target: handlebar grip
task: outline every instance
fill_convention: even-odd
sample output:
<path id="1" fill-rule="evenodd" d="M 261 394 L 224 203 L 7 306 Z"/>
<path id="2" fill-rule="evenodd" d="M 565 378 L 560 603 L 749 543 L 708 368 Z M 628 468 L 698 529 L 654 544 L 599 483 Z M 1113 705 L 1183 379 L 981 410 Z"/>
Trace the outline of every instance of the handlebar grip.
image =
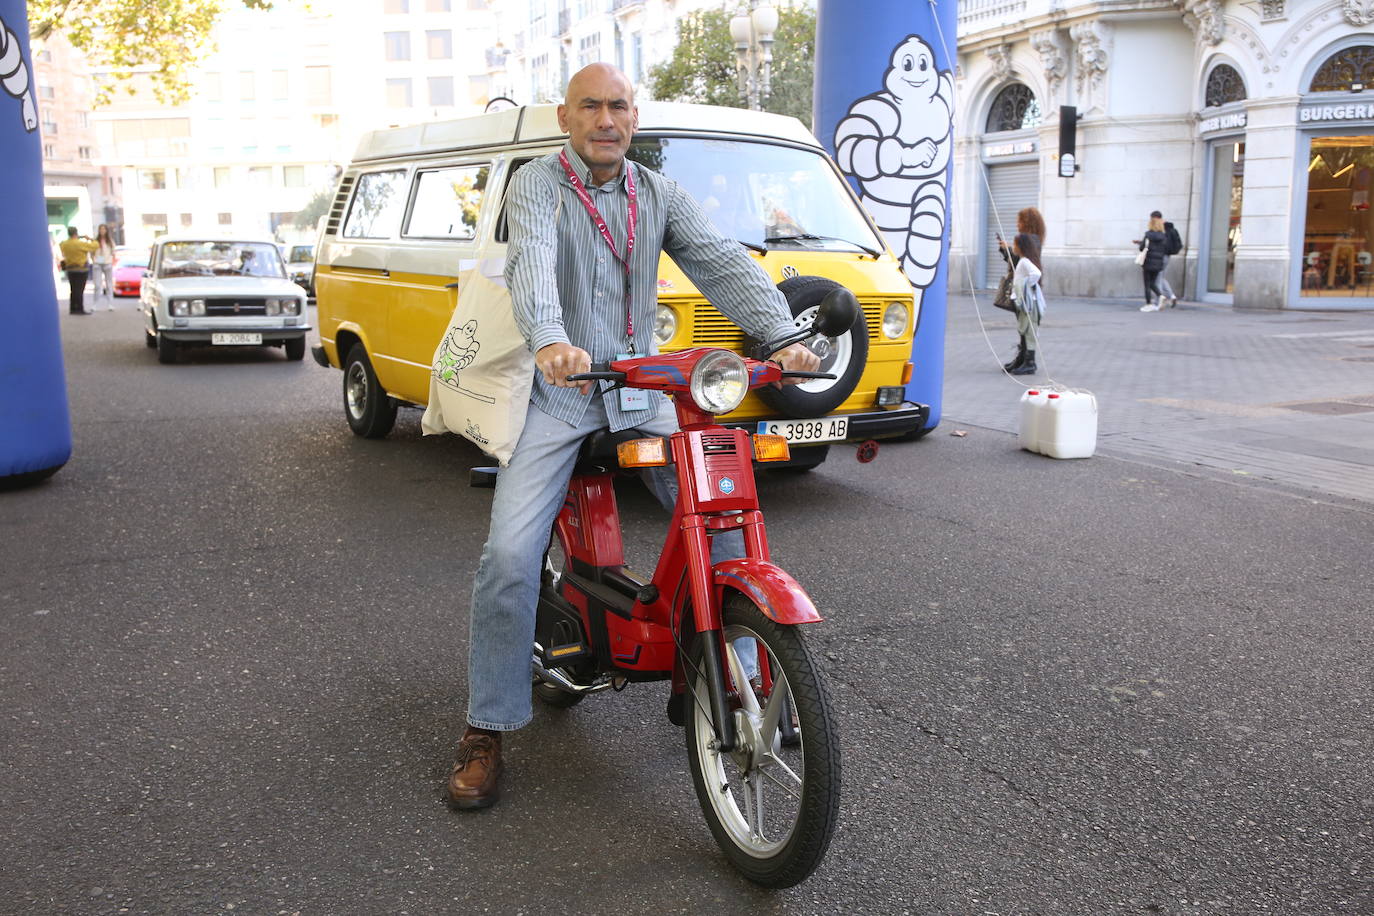
<path id="1" fill-rule="evenodd" d="M 567 381 L 603 380 L 616 381 L 623 381 L 626 377 L 625 373 L 613 371 L 603 371 L 601 372 L 592 372 L 577 374 L 566 376 Z"/>
<path id="2" fill-rule="evenodd" d="M 780 374 L 785 378 L 797 378 L 834 380 L 838 377 L 831 373 L 799 371 L 784 371 Z"/>

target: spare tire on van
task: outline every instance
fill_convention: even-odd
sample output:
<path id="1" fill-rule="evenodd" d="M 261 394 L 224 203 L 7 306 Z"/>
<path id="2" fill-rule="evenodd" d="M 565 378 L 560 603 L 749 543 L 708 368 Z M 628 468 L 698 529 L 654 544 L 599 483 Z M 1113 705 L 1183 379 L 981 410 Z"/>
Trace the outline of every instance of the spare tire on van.
<path id="1" fill-rule="evenodd" d="M 837 338 L 815 337 L 805 343 L 822 358 L 819 371 L 836 374 L 836 380 L 816 379 L 780 388 L 764 387 L 755 390 L 758 396 L 770 407 L 787 417 L 796 419 L 823 416 L 837 409 L 853 392 L 864 370 L 868 354 L 868 333 L 863 313 L 860 309 L 852 329 Z M 815 320 L 817 308 L 826 295 L 841 286 L 834 281 L 820 276 L 798 276 L 783 280 L 777 287 L 786 298 L 797 328 L 808 326 Z M 747 346 L 752 347 L 756 341 L 750 340 Z"/>

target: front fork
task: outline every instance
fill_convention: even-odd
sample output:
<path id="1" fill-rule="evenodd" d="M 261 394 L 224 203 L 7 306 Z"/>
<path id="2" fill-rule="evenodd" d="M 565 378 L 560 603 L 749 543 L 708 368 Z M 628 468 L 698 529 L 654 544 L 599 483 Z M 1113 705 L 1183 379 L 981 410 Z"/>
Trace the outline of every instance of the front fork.
<path id="1" fill-rule="evenodd" d="M 706 533 L 706 518 L 698 515 L 682 519 L 682 533 L 690 595 L 695 626 L 702 643 L 702 657 L 714 728 L 720 752 L 729 752 L 735 749 L 737 741 L 734 719 L 729 707 L 722 655 L 723 637 L 723 624 L 720 606 L 715 602 L 709 539 Z M 747 689 L 747 685 L 737 685 L 737 689 Z"/>

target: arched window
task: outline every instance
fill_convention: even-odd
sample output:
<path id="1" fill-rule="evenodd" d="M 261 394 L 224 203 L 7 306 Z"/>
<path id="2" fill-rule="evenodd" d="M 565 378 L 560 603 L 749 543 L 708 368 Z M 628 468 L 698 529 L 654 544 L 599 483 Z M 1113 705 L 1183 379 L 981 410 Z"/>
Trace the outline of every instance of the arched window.
<path id="1" fill-rule="evenodd" d="M 996 132 L 1017 130 L 1034 127 L 1040 124 L 1042 116 L 1038 101 L 1029 87 L 1016 83 L 1004 87 L 995 98 L 985 128 L 987 132 Z"/>
<path id="2" fill-rule="evenodd" d="M 1374 45 L 1361 45 L 1344 49 L 1329 57 L 1317 71 L 1309 88 L 1313 92 L 1336 91 L 1351 91 L 1356 89 L 1356 83 L 1360 89 L 1374 85 Z"/>
<path id="3" fill-rule="evenodd" d="M 1243 100 L 1247 97 L 1243 79 L 1235 68 L 1227 64 L 1220 64 L 1211 71 L 1208 77 L 1205 90 L 1205 106 L 1209 108 Z"/>

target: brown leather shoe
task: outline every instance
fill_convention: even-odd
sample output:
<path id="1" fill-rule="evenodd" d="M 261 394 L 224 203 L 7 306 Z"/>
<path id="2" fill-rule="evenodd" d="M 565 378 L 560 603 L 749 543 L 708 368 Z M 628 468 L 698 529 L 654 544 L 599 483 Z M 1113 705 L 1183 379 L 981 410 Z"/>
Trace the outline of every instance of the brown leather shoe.
<path id="1" fill-rule="evenodd" d="M 494 735 L 468 726 L 458 746 L 455 763 L 447 784 L 448 804 L 455 809 L 478 809 L 494 805 L 499 800 L 498 778 L 502 769 L 500 734 Z"/>

